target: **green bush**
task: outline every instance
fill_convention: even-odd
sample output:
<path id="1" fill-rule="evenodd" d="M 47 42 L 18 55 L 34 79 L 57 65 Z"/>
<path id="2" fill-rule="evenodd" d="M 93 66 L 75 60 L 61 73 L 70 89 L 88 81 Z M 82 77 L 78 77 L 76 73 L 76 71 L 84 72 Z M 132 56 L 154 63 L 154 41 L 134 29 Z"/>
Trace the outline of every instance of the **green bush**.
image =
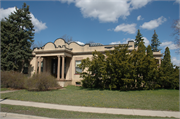
<path id="1" fill-rule="evenodd" d="M 1 86 L 5 88 L 11 88 L 18 89 L 22 89 L 26 88 L 24 87 L 24 83 L 26 79 L 26 76 L 23 74 L 18 72 L 12 71 L 1 71 Z"/>
<path id="2" fill-rule="evenodd" d="M 82 87 L 87 88 L 94 88 L 95 87 L 94 84 L 94 78 L 92 78 L 92 76 L 88 74 L 84 73 L 85 74 L 81 73 L 84 74 L 80 76 L 83 77 L 83 80 L 81 80 L 82 84 Z"/>
<path id="3" fill-rule="evenodd" d="M 26 80 L 25 85 L 26 89 L 29 90 L 44 91 L 46 91 L 50 89 L 57 88 L 59 87 L 57 83 L 57 82 L 56 78 L 51 75 L 52 74 L 46 73 L 40 73 L 42 74 L 37 74 L 30 78 Z"/>
<path id="4" fill-rule="evenodd" d="M 134 79 L 132 79 L 122 78 L 122 80 L 124 83 L 122 87 L 121 86 L 120 90 L 128 90 L 132 89 L 132 87 L 134 84 Z"/>

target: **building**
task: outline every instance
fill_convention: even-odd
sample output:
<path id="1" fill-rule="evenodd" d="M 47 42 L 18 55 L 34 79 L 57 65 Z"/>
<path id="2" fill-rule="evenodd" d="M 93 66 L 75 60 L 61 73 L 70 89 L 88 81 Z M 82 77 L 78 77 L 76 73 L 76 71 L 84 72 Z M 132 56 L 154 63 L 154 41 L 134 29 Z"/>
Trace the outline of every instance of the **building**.
<path id="1" fill-rule="evenodd" d="M 40 48 L 36 48 L 32 51 L 34 56 L 30 63 L 29 70 L 28 74 L 32 76 L 35 73 L 48 72 L 50 73 L 57 78 L 58 83 L 63 87 L 69 85 L 74 85 L 81 80 L 80 75 L 75 72 L 82 70 L 78 68 L 77 65 L 80 64 L 82 59 L 86 59 L 87 57 L 91 58 L 92 56 L 92 52 L 96 50 L 100 52 L 105 53 L 106 50 L 113 50 L 114 46 L 118 46 L 120 44 L 112 45 L 103 45 L 99 43 L 91 43 L 83 45 L 79 45 L 78 43 L 74 42 L 68 42 L 70 43 L 64 42 L 66 41 L 62 39 L 58 39 L 53 42 L 55 43 L 50 42 L 45 44 L 44 46 Z M 153 52 L 154 57 L 159 60 L 159 64 L 161 64 L 161 57 L 162 55 L 160 51 L 158 52 Z M 138 49 L 134 47 L 134 41 L 128 41 L 128 50 L 133 51 L 131 50 Z"/>

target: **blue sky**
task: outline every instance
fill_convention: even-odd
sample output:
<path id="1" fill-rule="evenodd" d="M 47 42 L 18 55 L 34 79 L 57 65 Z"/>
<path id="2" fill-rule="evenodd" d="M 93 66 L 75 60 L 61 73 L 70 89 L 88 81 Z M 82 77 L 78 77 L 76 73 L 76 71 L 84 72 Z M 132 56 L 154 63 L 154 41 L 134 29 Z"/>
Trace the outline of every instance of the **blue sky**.
<path id="1" fill-rule="evenodd" d="M 57 1 L 53 0 L 51 1 L 1 1 L 0 15 L 0 19 L 6 17 L 15 10 L 15 5 L 18 8 L 22 8 L 23 3 L 26 2 L 26 4 L 30 6 L 30 10 L 33 23 L 35 27 L 35 34 L 34 38 L 36 45 L 38 41 L 42 43 L 52 42 L 66 34 L 70 37 L 75 41 L 81 44 L 86 43 L 91 41 L 105 45 L 117 43 L 127 43 L 128 40 L 134 40 L 139 29 L 144 38 L 145 44 L 146 46 L 151 43 L 152 36 L 155 29 L 161 44 L 161 53 L 164 53 L 164 49 L 168 46 L 170 49 L 171 55 L 171 59 L 174 64 L 178 65 L 180 61 L 179 55 L 176 53 L 177 49 L 176 44 L 174 44 L 175 37 L 173 35 L 173 29 L 171 28 L 173 21 L 179 19 L 179 5 L 180 1 L 178 0 L 154 1 L 156 0 L 61 0 Z"/>

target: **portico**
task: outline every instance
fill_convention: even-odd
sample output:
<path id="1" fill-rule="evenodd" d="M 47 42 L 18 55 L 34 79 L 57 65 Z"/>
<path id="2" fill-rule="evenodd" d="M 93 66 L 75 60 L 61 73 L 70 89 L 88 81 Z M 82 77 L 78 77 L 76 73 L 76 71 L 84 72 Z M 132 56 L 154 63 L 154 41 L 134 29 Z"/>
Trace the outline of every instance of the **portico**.
<path id="1" fill-rule="evenodd" d="M 35 64 L 35 74 L 39 73 L 40 74 L 42 72 L 46 72 L 50 73 L 58 79 L 56 80 L 64 80 L 68 78 L 68 80 L 71 79 L 70 72 L 71 72 L 69 67 L 71 63 L 71 59 L 73 58 L 63 55 L 59 55 L 55 56 L 36 56 L 35 59 L 36 63 Z"/>

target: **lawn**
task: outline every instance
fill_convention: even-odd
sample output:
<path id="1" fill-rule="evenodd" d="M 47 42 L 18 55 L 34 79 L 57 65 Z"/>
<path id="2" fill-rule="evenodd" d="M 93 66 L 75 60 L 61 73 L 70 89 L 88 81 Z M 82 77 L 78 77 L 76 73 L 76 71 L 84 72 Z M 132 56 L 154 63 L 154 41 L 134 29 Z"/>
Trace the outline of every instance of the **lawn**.
<path id="1" fill-rule="evenodd" d="M 39 108 L 31 107 L 17 106 L 1 104 L 1 111 L 4 112 L 18 113 L 20 114 L 33 115 L 46 117 L 55 118 L 161 118 L 163 117 L 155 117 L 141 116 L 125 115 L 106 114 L 91 113 L 79 112 L 67 111 L 61 110 L 49 109 Z M 162 118 L 164 119 L 174 119 L 176 118 Z"/>
<path id="2" fill-rule="evenodd" d="M 120 91 L 100 90 L 94 90 L 82 89 L 81 87 L 69 86 L 64 89 L 50 91 L 38 92 L 22 90 L 10 93 L 1 94 L 1 99 L 6 98 L 16 100 L 34 101 L 37 102 L 52 103 L 56 104 L 73 105 L 86 106 L 99 107 L 120 108 L 142 109 L 159 110 L 166 110 L 179 111 L 179 90 L 164 90 L 166 89 L 158 90 L 151 90 L 131 91 Z"/>
<path id="3" fill-rule="evenodd" d="M 5 88 L 1 88 L 1 91 L 6 91 L 11 89 Z"/>

